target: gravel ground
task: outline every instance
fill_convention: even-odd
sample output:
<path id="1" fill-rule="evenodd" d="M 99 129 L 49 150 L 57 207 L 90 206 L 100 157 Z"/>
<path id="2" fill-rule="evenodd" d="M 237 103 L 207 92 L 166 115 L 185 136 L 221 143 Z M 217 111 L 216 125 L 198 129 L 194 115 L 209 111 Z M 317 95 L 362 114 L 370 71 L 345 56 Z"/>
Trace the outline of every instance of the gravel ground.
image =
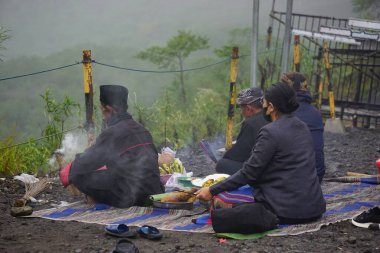
<path id="1" fill-rule="evenodd" d="M 372 231 L 355 227 L 348 222 L 346 221 L 324 227 L 319 231 L 296 236 L 278 237 L 267 237 L 256 240 L 241 241 L 231 240 L 221 243 L 214 235 L 180 232 L 163 231 L 164 237 L 159 241 L 150 241 L 140 238 L 132 239 L 141 252 L 279 252 L 380 252 L 380 231 Z M 88 224 L 76 222 L 64 222 L 33 218 L 15 218 L 10 215 L 10 206 L 13 201 L 23 195 L 24 191 L 23 186 L 11 179 L 0 180 L 0 208 L 1 212 L 0 227 L 0 252 L 100 252 L 110 252 L 115 246 L 118 239 L 104 234 L 102 225 Z M 380 130 L 349 129 L 345 135 L 331 134 L 325 134 L 326 177 L 344 176 L 349 171 L 373 174 L 377 171 L 374 163 L 380 156 Z M 205 157 L 197 146 L 179 151 L 178 155 L 188 170 L 193 171 L 195 176 L 203 176 L 213 173 L 213 163 Z M 45 199 L 46 203 L 35 205 L 35 209 L 46 208 L 63 200 L 70 202 L 79 200 L 72 197 L 56 182 L 51 189 L 43 193 L 38 199 Z M 216 141 L 215 146 L 223 144 Z"/>

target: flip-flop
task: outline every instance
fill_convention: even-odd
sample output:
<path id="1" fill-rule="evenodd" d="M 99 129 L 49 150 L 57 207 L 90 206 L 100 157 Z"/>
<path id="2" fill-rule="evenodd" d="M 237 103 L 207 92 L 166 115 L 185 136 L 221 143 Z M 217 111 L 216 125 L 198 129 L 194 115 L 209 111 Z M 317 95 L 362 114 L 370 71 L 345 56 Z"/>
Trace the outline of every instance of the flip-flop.
<path id="1" fill-rule="evenodd" d="M 162 238 L 163 235 L 162 234 L 158 229 L 152 226 L 146 225 L 144 225 L 138 229 L 137 232 L 140 236 L 151 240 L 157 240 L 161 238 Z"/>
<path id="2" fill-rule="evenodd" d="M 110 225 L 106 225 L 105 230 L 106 233 L 117 237 L 129 238 L 136 237 L 138 232 L 130 230 L 128 226 L 124 224 L 108 224 Z"/>
<path id="3" fill-rule="evenodd" d="M 122 239 L 118 241 L 115 249 L 109 253 L 139 253 L 139 249 L 130 241 L 126 239 Z"/>

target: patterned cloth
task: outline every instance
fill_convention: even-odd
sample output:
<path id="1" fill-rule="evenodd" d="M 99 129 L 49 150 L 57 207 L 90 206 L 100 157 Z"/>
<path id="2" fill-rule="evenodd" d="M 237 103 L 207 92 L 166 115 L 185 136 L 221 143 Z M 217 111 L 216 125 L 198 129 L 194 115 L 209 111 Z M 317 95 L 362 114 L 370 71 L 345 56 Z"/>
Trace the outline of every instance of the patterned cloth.
<path id="1" fill-rule="evenodd" d="M 252 195 L 252 188 L 248 186 L 245 186 L 241 187 L 237 190 L 224 192 L 219 194 L 215 196 L 212 202 L 211 207 L 213 209 L 226 208 L 230 208 L 235 204 L 247 202 L 254 202 L 254 198 Z"/>
<path id="2" fill-rule="evenodd" d="M 353 183 L 349 183 L 327 182 L 322 185 L 322 188 L 327 205 L 327 210 L 323 215 L 321 219 L 312 223 L 296 225 L 279 225 L 277 229 L 266 235 L 271 236 L 276 236 L 295 235 L 309 232 L 318 231 L 322 226 L 345 220 L 352 219 L 364 211 L 368 210 L 376 206 L 380 206 L 380 181 L 378 177 L 361 178 L 347 177 L 342 178 L 333 179 L 340 182 L 355 182 Z M 245 192 L 241 191 L 237 195 L 239 199 L 226 198 L 226 196 L 232 197 L 236 192 L 226 192 L 216 195 L 213 208 L 224 207 L 231 207 L 231 202 L 240 203 L 239 200 L 245 195 L 252 198 L 251 189 L 245 188 Z M 200 217 L 194 222 L 197 224 L 212 224 L 209 214 L 204 216 Z M 251 237 L 244 237 L 241 239 L 245 239 Z M 235 238 L 238 239 L 239 235 Z"/>
<path id="3" fill-rule="evenodd" d="M 38 217 L 48 219 L 66 221 L 76 221 L 89 223 L 106 224 L 119 224 L 123 223 L 132 226 L 140 226 L 146 224 L 152 225 L 162 230 L 167 230 L 182 231 L 204 233 L 213 233 L 212 227 L 210 222 L 209 215 L 204 215 L 205 209 L 199 205 L 195 206 L 194 210 L 175 210 L 145 207 L 134 207 L 123 209 L 116 208 L 102 204 L 98 204 L 93 207 L 88 206 L 82 202 L 77 202 L 64 207 L 48 209 L 36 211 L 29 217 Z M 281 225 L 267 236 L 276 236 L 295 235 L 319 230 L 322 226 L 345 220 L 351 219 L 359 214 L 376 206 L 380 206 L 380 185 L 378 180 L 378 184 L 368 183 L 352 183 L 324 182 L 322 185 L 323 192 L 327 203 L 327 210 L 321 219 L 313 223 L 298 225 Z M 227 205 L 235 203 L 245 202 L 254 200 L 253 199 L 250 187 L 243 187 L 237 192 L 228 192 L 218 195 L 217 201 L 214 203 L 214 207 L 221 206 L 218 202 L 223 200 Z M 250 236 L 245 236 L 240 239 L 248 239 L 253 238 Z"/>

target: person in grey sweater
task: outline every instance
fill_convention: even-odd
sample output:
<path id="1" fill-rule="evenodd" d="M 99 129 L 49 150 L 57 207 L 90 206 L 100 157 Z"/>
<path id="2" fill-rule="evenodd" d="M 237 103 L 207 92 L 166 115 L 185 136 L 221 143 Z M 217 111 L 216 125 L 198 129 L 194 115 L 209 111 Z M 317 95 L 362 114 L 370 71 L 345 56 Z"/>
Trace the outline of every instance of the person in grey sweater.
<path id="1" fill-rule="evenodd" d="M 267 213 L 274 214 L 280 224 L 296 224 L 305 223 L 316 220 L 325 212 L 326 206 L 315 168 L 315 158 L 313 142 L 307 125 L 291 114 L 299 107 L 295 93 L 290 86 L 282 82 L 275 84 L 266 91 L 263 107 L 263 115 L 272 122 L 262 128 L 258 135 L 255 145 L 250 157 L 239 171 L 228 178 L 212 186 L 200 189 L 197 193 L 197 198 L 203 200 L 210 200 L 216 195 L 222 192 L 236 189 L 247 184 L 253 187 L 254 203 L 245 207 L 252 210 L 252 217 L 246 218 L 251 220 L 253 224 L 262 218 L 254 211 L 257 206 L 263 207 Z M 245 220 L 232 207 L 230 213 L 235 216 L 231 221 Z M 273 229 L 273 221 L 272 225 L 265 229 Z M 236 227 L 237 225 L 231 222 L 231 226 Z"/>

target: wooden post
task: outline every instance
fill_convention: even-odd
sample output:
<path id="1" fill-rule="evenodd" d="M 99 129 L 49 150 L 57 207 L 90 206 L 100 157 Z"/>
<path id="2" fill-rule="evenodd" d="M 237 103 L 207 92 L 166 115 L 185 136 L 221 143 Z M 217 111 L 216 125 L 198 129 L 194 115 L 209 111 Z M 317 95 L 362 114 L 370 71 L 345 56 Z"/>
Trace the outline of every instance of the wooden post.
<path id="1" fill-rule="evenodd" d="M 236 81 L 237 77 L 238 47 L 234 47 L 232 50 L 230 73 L 231 80 L 230 85 L 229 103 L 228 110 L 228 116 L 227 121 L 226 136 L 225 149 L 227 150 L 231 148 L 232 146 L 233 124 L 233 121 L 234 111 L 236 103 Z"/>
<path id="2" fill-rule="evenodd" d="M 330 110 L 330 118 L 335 119 L 335 106 L 333 90 L 332 85 L 329 60 L 329 55 L 328 51 L 327 42 L 324 42 L 324 61 L 327 79 L 328 85 L 329 104 Z"/>
<path id="3" fill-rule="evenodd" d="M 323 87 L 322 68 L 322 56 L 323 48 L 321 47 L 320 46 L 318 50 L 317 61 L 317 70 L 316 77 L 315 90 L 318 94 L 317 108 L 320 109 L 321 109 L 323 96 Z"/>
<path id="4" fill-rule="evenodd" d="M 300 36 L 298 35 L 294 35 L 294 41 L 293 56 L 293 60 L 296 72 L 300 72 Z"/>
<path id="5" fill-rule="evenodd" d="M 86 115 L 86 119 L 85 128 L 87 132 L 88 140 L 88 144 L 89 146 L 94 142 L 95 138 L 95 128 L 93 116 L 93 88 L 92 77 L 91 50 L 84 50 L 83 53 L 83 67 L 84 87 L 85 101 Z"/>
<path id="6" fill-rule="evenodd" d="M 291 39 L 292 13 L 293 4 L 293 0 L 287 0 L 286 13 L 285 22 L 285 26 L 284 39 L 282 53 L 282 59 L 281 72 L 284 73 L 288 72 L 289 60 L 289 55 Z"/>

